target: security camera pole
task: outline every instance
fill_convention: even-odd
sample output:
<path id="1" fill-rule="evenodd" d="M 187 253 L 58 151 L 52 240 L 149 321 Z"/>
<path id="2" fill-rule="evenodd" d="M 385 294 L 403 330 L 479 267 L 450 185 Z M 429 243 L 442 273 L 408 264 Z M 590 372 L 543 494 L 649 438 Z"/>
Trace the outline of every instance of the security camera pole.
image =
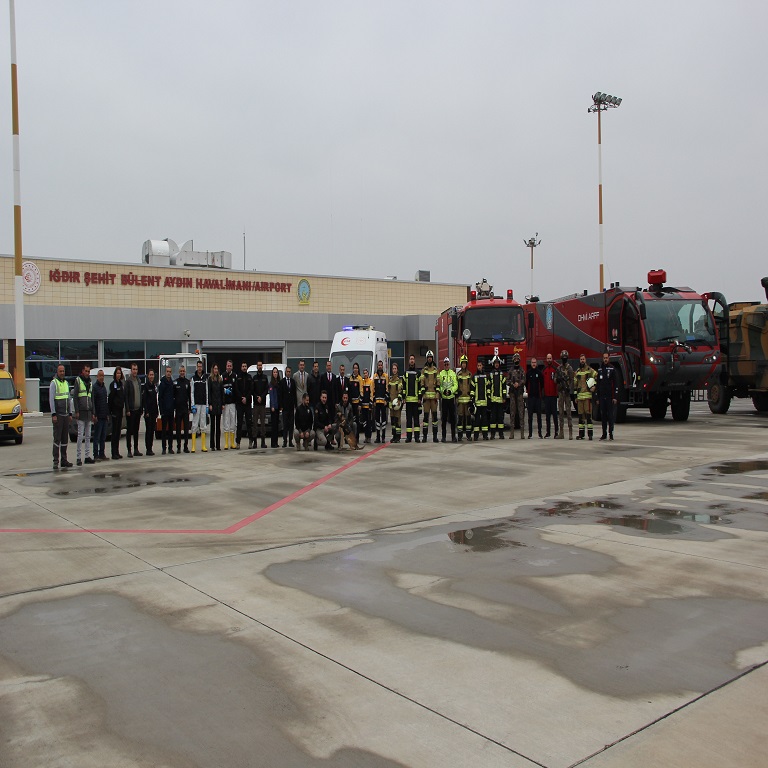
<path id="1" fill-rule="evenodd" d="M 18 100 L 18 86 L 16 56 L 15 11 L 14 0 L 9 0 L 10 18 L 10 35 L 12 103 L 13 161 L 14 201 L 14 244 L 15 266 L 15 341 L 16 345 L 14 379 L 17 390 L 22 391 L 22 408 L 26 409 L 26 402 L 24 392 L 26 385 L 24 309 L 22 238 L 21 220 L 20 177 L 19 127 Z"/>
<path id="2" fill-rule="evenodd" d="M 538 232 L 536 232 L 535 236 L 526 241 L 524 239 L 524 245 L 530 248 L 531 254 L 531 290 L 530 297 L 534 296 L 533 280 L 534 268 L 534 248 L 538 246 L 541 242 L 540 238 L 537 242 Z"/>
<path id="3" fill-rule="evenodd" d="M 603 247 L 603 216 L 602 193 L 602 170 L 601 147 L 601 112 L 607 109 L 619 107 L 623 99 L 600 92 L 596 92 L 592 97 L 593 103 L 588 109 L 589 113 L 597 112 L 598 118 L 598 154 L 599 198 L 599 284 L 601 293 L 604 289 L 604 270 Z"/>

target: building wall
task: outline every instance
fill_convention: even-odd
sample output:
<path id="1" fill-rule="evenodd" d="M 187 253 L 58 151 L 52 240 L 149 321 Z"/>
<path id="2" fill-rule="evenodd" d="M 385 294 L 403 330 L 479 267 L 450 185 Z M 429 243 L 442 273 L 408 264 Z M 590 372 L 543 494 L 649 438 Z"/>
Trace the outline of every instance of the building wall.
<path id="1" fill-rule="evenodd" d="M 41 279 L 37 293 L 25 296 L 25 305 L 29 307 L 100 307 L 136 309 L 189 310 L 220 312 L 291 312 L 300 315 L 337 314 L 366 316 L 374 310 L 380 315 L 437 315 L 449 306 L 466 302 L 467 286 L 462 285 L 224 270 L 198 268 L 157 267 L 139 264 L 113 264 L 51 259 L 25 259 L 37 265 Z M 13 305 L 14 262 L 12 256 L 0 256 L 0 305 Z M 308 304 L 300 304 L 297 293 L 298 285 L 302 277 L 310 282 L 311 294 Z M 177 287 L 177 281 L 185 282 L 193 287 Z M 240 281 L 240 289 L 228 285 Z M 242 290 L 244 280 L 251 290 Z M 209 281 L 221 281 L 221 287 Z"/>

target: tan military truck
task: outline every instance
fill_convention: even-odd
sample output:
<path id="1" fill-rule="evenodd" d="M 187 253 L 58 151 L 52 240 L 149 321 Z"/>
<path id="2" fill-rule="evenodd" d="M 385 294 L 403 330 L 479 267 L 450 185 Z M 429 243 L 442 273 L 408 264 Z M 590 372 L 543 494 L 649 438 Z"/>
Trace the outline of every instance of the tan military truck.
<path id="1" fill-rule="evenodd" d="M 708 389 L 708 405 L 713 413 L 723 414 L 727 412 L 733 397 L 751 397 L 756 411 L 768 411 L 768 303 L 752 302 L 738 302 L 725 305 L 720 303 L 713 309 L 717 323 L 723 359 L 716 378 L 710 381 Z M 768 301 L 768 276 L 760 280 Z"/>

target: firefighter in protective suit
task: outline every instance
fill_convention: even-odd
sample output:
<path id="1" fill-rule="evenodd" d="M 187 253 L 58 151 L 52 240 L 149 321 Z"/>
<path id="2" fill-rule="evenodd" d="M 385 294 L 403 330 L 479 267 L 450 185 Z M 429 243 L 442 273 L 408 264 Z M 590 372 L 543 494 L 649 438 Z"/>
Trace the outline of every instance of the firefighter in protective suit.
<path id="1" fill-rule="evenodd" d="M 520 363 L 521 362 L 519 353 L 513 354 L 513 367 L 508 375 L 509 391 L 510 413 L 511 422 L 510 438 L 514 440 L 515 432 L 515 423 L 516 415 L 519 420 L 521 435 L 521 439 L 525 439 L 524 414 L 524 397 L 525 373 Z"/>
<path id="2" fill-rule="evenodd" d="M 456 404 L 455 399 L 458 389 L 458 381 L 456 373 L 450 365 L 450 360 L 447 356 L 443 361 L 444 367 L 438 374 L 438 383 L 441 399 L 442 442 L 446 443 L 446 425 L 450 421 L 451 435 L 452 442 L 457 442 L 456 431 Z"/>
<path id="3" fill-rule="evenodd" d="M 464 435 L 469 442 L 472 438 L 472 419 L 471 412 L 474 395 L 474 378 L 472 373 L 468 369 L 468 359 L 466 355 L 462 355 L 460 359 L 461 368 L 457 375 L 458 384 L 457 401 L 458 440 L 461 441 Z"/>
<path id="4" fill-rule="evenodd" d="M 383 365 L 383 361 L 379 360 L 377 364 L 377 370 L 373 378 L 374 420 L 376 429 L 376 443 L 386 442 L 387 407 L 389 399 L 388 388 L 388 376 L 384 370 Z"/>
<path id="5" fill-rule="evenodd" d="M 426 356 L 426 363 L 421 373 L 420 382 L 423 412 L 423 432 L 422 441 L 427 442 L 431 414 L 433 442 L 438 442 L 438 399 L 437 384 L 438 370 L 434 362 L 434 357 L 431 349 Z"/>
<path id="6" fill-rule="evenodd" d="M 416 368 L 414 355 L 410 355 L 409 360 L 409 366 L 403 375 L 403 393 L 405 398 L 406 416 L 406 443 L 410 443 L 414 438 L 417 444 L 420 440 L 420 420 L 419 416 L 420 400 L 420 387 L 419 383 L 420 377 L 419 373 Z"/>
<path id="7" fill-rule="evenodd" d="M 475 412 L 474 417 L 474 440 L 477 442 L 482 432 L 483 440 L 488 440 L 488 432 L 489 426 L 488 421 L 489 415 L 488 404 L 490 387 L 488 378 L 484 371 L 482 361 L 477 361 L 477 370 L 474 377 L 475 390 L 474 399 Z"/>
<path id="8" fill-rule="evenodd" d="M 390 415 L 390 420 L 392 427 L 392 437 L 390 442 L 395 443 L 399 443 L 401 438 L 401 416 L 403 404 L 403 382 L 399 375 L 398 364 L 393 362 L 388 382 L 388 392 Z"/>
<path id="9" fill-rule="evenodd" d="M 569 435 L 569 439 L 573 439 L 572 401 L 572 397 L 574 389 L 574 372 L 572 367 L 569 362 L 569 353 L 564 348 L 561 352 L 561 363 L 556 371 L 555 378 L 558 394 L 559 431 L 555 438 L 560 439 L 564 439 L 564 424 L 567 419 Z"/>
<path id="10" fill-rule="evenodd" d="M 493 368 L 489 375 L 490 395 L 490 438 L 494 440 L 497 432 L 500 439 L 504 439 L 504 403 L 506 391 L 506 378 L 504 373 L 501 369 L 501 362 L 499 357 L 495 355 L 492 361 Z"/>
<path id="11" fill-rule="evenodd" d="M 583 353 L 579 359 L 579 367 L 574 374 L 578 416 L 579 416 L 579 432 L 576 439 L 583 440 L 586 427 L 589 441 L 593 439 L 592 404 L 592 396 L 595 390 L 597 372 L 586 362 L 586 357 Z"/>

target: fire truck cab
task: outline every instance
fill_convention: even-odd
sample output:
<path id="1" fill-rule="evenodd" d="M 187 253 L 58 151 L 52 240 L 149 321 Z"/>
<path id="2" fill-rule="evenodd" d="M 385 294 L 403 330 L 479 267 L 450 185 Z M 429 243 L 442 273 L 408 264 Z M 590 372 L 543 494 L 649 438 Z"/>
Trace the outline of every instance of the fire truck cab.
<path id="1" fill-rule="evenodd" d="M 534 302 L 526 305 L 529 353 L 542 357 L 551 352 L 556 359 L 562 349 L 568 350 L 571 362 L 576 367 L 580 355 L 584 354 L 591 365 L 596 368 L 602 361 L 602 352 L 609 352 L 611 362 L 619 371 L 620 392 L 617 419 L 623 419 L 629 406 L 648 407 L 653 419 L 663 419 L 670 404 L 674 421 L 684 421 L 688 418 L 692 391 L 706 388 L 708 379 L 716 370 L 720 356 L 715 319 L 707 304 L 707 297 L 688 287 L 666 286 L 665 270 L 653 270 L 648 273 L 649 288 L 629 287 L 613 284 L 602 293 L 588 295 L 587 291 L 547 302 Z"/>
<path id="2" fill-rule="evenodd" d="M 470 291 L 466 305 L 447 308 L 438 318 L 435 328 L 438 366 L 448 356 L 452 367 L 458 368 L 461 355 L 467 355 L 469 369 L 474 371 L 479 359 L 488 368 L 490 361 L 496 354 L 501 360 L 501 369 L 508 370 L 511 366 L 513 353 L 519 353 L 524 365 L 526 346 L 526 333 L 523 306 L 514 300 L 512 289 L 506 291 L 506 296 L 496 296 L 487 280 L 483 279 L 476 284 L 475 290 Z"/>

